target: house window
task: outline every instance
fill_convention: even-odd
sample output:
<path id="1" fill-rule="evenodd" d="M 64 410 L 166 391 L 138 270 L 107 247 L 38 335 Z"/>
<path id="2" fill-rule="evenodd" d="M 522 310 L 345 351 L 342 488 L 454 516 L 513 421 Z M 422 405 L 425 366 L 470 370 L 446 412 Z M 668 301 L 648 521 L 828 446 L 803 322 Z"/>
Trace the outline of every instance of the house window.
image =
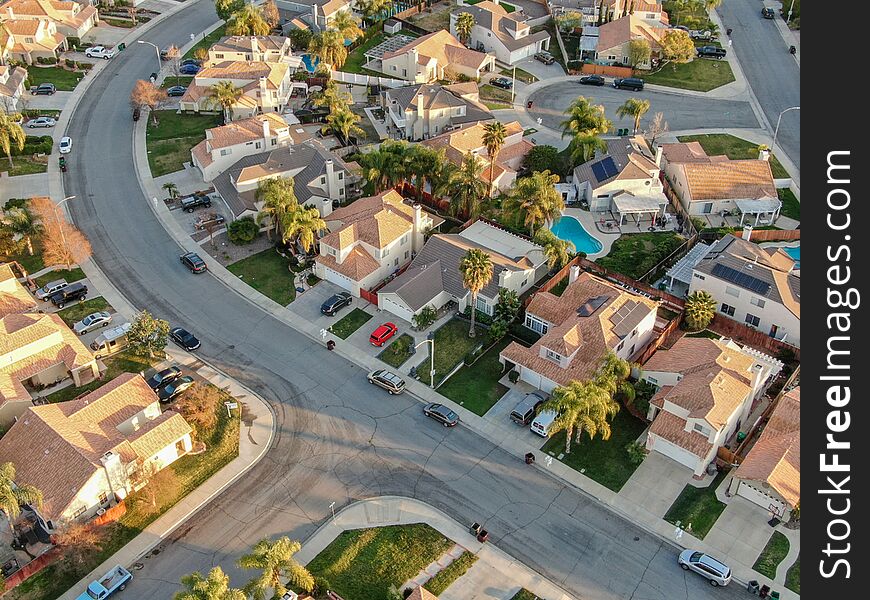
<path id="1" fill-rule="evenodd" d="M 546 357 L 551 360 L 555 362 L 560 363 L 561 361 L 561 355 L 553 351 L 548 348 L 546 348 Z"/>
<path id="2" fill-rule="evenodd" d="M 692 275 L 694 276 L 693 277 L 698 279 L 700 280 L 704 280 L 706 279 L 705 276 L 696 273 Z"/>
<path id="3" fill-rule="evenodd" d="M 222 59 L 224 58 L 224 54 L 220 53 L 221 54 L 216 54 L 216 59 Z"/>
<path id="4" fill-rule="evenodd" d="M 98 499 L 99 504 L 103 505 L 107 503 L 108 501 L 108 496 L 107 492 L 104 491 L 99 494 Z"/>
<path id="5" fill-rule="evenodd" d="M 527 283 L 528 279 L 526 279 L 528 278 L 524 279 L 521 285 L 521 287 L 524 287 Z"/>
<path id="6" fill-rule="evenodd" d="M 547 333 L 549 327 L 547 323 L 527 313 L 526 315 L 525 324 L 526 327 L 542 335 Z"/>
<path id="7" fill-rule="evenodd" d="M 751 298 L 749 303 L 760 308 L 764 308 L 765 304 L 765 300 L 760 298 Z"/>
<path id="8" fill-rule="evenodd" d="M 754 327 L 758 326 L 760 322 L 760 318 L 754 315 L 747 313 L 745 318 L 745 322 L 750 325 Z"/>
<path id="9" fill-rule="evenodd" d="M 406 261 L 409 257 L 409 251 L 406 250 L 404 254 L 404 258 Z"/>
<path id="10" fill-rule="evenodd" d="M 637 334 L 638 329 L 634 329 L 631 333 L 630 337 L 635 337 Z"/>
<path id="11" fill-rule="evenodd" d="M 343 195 L 345 190 L 342 188 L 340 188 L 339 191 L 339 195 Z"/>
<path id="12" fill-rule="evenodd" d="M 220 154 L 220 156 L 226 156 L 231 154 L 231 149 L 221 149 Z"/>
<path id="13" fill-rule="evenodd" d="M 397 69 L 398 68 L 394 65 L 392 65 L 391 68 L 392 71 L 396 71 Z"/>
<path id="14" fill-rule="evenodd" d="M 325 185 L 326 183 L 326 177 L 324 176 L 323 175 L 320 179 L 320 183 L 321 185 Z"/>
<path id="15" fill-rule="evenodd" d="M 277 139 L 273 138 L 271 140 L 271 145 L 273 146 L 277 145 L 278 141 Z"/>
<path id="16" fill-rule="evenodd" d="M 694 431 L 700 433 L 705 436 L 709 436 L 709 430 L 701 424 L 695 424 L 693 428 Z"/>
<path id="17" fill-rule="evenodd" d="M 381 250 L 381 256 L 382 258 L 388 256 L 389 254 L 389 250 L 388 248 Z"/>
<path id="18" fill-rule="evenodd" d="M 723 303 L 719 311 L 728 316 L 729 316 L 733 317 L 735 313 L 735 309 L 734 307 L 727 304 Z"/>
<path id="19" fill-rule="evenodd" d="M 399 258 L 397 257 L 394 261 L 394 266 L 398 266 L 399 262 Z"/>
<path id="20" fill-rule="evenodd" d="M 339 181 L 343 180 L 343 172 L 339 172 L 338 175 L 338 179 Z"/>
<path id="21" fill-rule="evenodd" d="M 407 243 L 409 236 L 410 235 L 406 234 L 401 238 L 401 244 L 404 245 Z"/>
<path id="22" fill-rule="evenodd" d="M 490 315 L 491 313 L 491 308 L 487 302 L 485 298 L 479 297 L 477 299 L 476 306 L 477 310 L 485 314 Z"/>
<path id="23" fill-rule="evenodd" d="M 624 346 L 624 340 L 620 342 L 616 348 L 616 352 L 619 352 Z"/>
<path id="24" fill-rule="evenodd" d="M 260 149 L 261 148 L 261 144 L 260 142 L 256 142 L 255 147 L 256 149 Z"/>
<path id="25" fill-rule="evenodd" d="M 178 440 L 175 445 L 176 451 L 178 456 L 184 455 L 186 451 L 185 448 L 185 443 L 183 438 L 179 440 Z"/>
<path id="26" fill-rule="evenodd" d="M 725 292 L 729 295 L 735 297 L 739 297 L 740 295 L 740 290 L 736 288 L 730 286 L 726 286 Z"/>
<path id="27" fill-rule="evenodd" d="M 72 515 L 72 519 L 76 519 L 81 516 L 86 512 L 87 508 L 83 506 L 80 506 Z"/>
<path id="28" fill-rule="evenodd" d="M 655 385 L 659 384 L 658 383 L 657 379 L 656 379 L 652 377 L 646 377 L 646 381 Z"/>

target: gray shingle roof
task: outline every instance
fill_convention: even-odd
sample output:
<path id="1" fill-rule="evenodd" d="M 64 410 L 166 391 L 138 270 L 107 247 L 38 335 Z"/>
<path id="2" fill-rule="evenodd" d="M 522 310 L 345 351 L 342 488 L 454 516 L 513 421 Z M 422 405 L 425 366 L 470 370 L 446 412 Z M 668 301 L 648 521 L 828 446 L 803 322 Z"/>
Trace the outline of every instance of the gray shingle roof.
<path id="1" fill-rule="evenodd" d="M 575 183 L 590 182 L 596 187 L 603 185 L 614 179 L 629 164 L 629 155 L 634 152 L 638 153 L 652 160 L 652 156 L 645 143 L 641 144 L 631 138 L 606 139 L 607 152 L 603 154 L 597 152 L 595 158 L 576 167 L 573 174 Z M 612 158 L 619 171 L 615 175 L 600 179 L 596 176 L 592 167 L 609 157 Z"/>
<path id="2" fill-rule="evenodd" d="M 398 106 L 403 112 L 416 106 L 417 96 L 422 93 L 424 97 L 424 108 L 429 109 L 435 109 L 466 106 L 465 116 L 450 116 L 451 124 L 459 124 L 483 121 L 493 119 L 493 115 L 483 106 L 466 99 L 446 87 L 439 84 L 420 84 L 390 90 L 383 92 L 385 99 L 388 94 L 391 100 L 396 100 Z"/>

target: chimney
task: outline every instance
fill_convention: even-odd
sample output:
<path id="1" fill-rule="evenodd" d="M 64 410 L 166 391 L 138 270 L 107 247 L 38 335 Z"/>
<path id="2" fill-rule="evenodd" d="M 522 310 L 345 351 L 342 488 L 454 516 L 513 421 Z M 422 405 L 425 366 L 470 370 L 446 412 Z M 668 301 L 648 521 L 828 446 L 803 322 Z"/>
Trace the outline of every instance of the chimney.
<path id="1" fill-rule="evenodd" d="M 270 127 L 268 118 L 264 116 L 262 120 L 263 137 L 265 142 L 265 148 L 269 148 L 270 131 Z"/>
<path id="2" fill-rule="evenodd" d="M 747 225 L 743 227 L 742 234 L 742 239 L 746 241 L 750 241 L 753 228 L 751 225 Z"/>
<path id="3" fill-rule="evenodd" d="M 257 44 L 257 40 L 256 36 L 252 36 L 251 35 L 250 40 L 252 55 L 253 58 L 256 59 Z"/>
<path id="4" fill-rule="evenodd" d="M 655 163 L 660 169 L 661 167 L 661 161 L 663 153 L 663 149 L 661 145 L 657 145 L 655 152 Z"/>
<path id="5" fill-rule="evenodd" d="M 412 236 L 412 251 L 417 252 L 423 247 L 423 237 L 424 233 L 422 223 L 422 205 L 418 203 L 412 204 L 413 213 Z"/>
<path id="6" fill-rule="evenodd" d="M 760 149 L 758 159 L 760 160 L 769 161 L 770 151 L 771 150 L 764 148 L 766 149 Z"/>
<path id="7" fill-rule="evenodd" d="M 509 270 L 505 268 L 499 274 L 499 287 L 506 287 L 506 281 L 509 276 L 510 276 L 510 272 Z"/>
<path id="8" fill-rule="evenodd" d="M 569 270 L 569 285 L 575 282 L 579 276 L 580 272 L 580 268 L 579 265 L 572 265 Z"/>
<path id="9" fill-rule="evenodd" d="M 417 104 L 416 102 L 417 110 L 417 114 L 418 118 L 422 119 L 424 114 L 424 96 L 421 92 L 417 96 Z"/>
<path id="10" fill-rule="evenodd" d="M 417 66 L 419 55 L 418 49 L 415 47 L 408 52 L 408 73 L 409 81 L 416 82 Z"/>

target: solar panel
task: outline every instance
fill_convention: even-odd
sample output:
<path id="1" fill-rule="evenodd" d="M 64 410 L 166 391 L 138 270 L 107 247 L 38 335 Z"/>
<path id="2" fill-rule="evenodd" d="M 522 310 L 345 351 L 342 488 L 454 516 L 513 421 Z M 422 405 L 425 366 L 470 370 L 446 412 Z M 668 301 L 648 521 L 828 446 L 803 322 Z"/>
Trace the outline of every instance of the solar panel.
<path id="1" fill-rule="evenodd" d="M 604 181 L 607 177 L 606 175 L 606 171 L 602 163 L 604 161 L 599 161 L 591 166 L 593 172 L 598 182 Z"/>
<path id="2" fill-rule="evenodd" d="M 609 178 L 615 176 L 620 172 L 614 161 L 612 157 L 608 156 L 603 159 L 599 162 L 603 167 L 605 171 L 606 178 Z"/>
<path id="3" fill-rule="evenodd" d="M 716 264 L 711 271 L 713 275 L 761 295 L 766 295 L 770 288 L 770 284 L 742 271 L 737 270 L 722 264 Z"/>
<path id="4" fill-rule="evenodd" d="M 579 317 L 587 317 L 595 313 L 610 297 L 606 295 L 601 295 L 589 299 L 585 304 L 578 308 L 577 313 Z"/>

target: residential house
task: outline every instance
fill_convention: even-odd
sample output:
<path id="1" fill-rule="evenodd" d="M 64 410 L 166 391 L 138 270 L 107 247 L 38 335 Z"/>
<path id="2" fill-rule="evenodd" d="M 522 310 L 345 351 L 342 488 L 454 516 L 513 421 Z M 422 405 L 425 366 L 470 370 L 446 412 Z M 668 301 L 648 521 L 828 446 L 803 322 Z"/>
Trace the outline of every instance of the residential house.
<path id="1" fill-rule="evenodd" d="M 544 30 L 532 33 L 524 15 L 518 12 L 509 13 L 501 6 L 488 0 L 484 0 L 474 5 L 461 7 L 450 14 L 450 33 L 457 37 L 456 24 L 459 15 L 466 13 L 471 14 L 475 22 L 468 41 L 468 46 L 479 51 L 494 54 L 502 64 L 513 65 L 539 52 L 548 50 L 550 45 L 550 34 Z"/>
<path id="2" fill-rule="evenodd" d="M 311 139 L 300 143 L 243 157 L 215 178 L 212 182 L 217 192 L 228 206 L 234 219 L 246 216 L 256 216 L 262 209 L 263 203 L 255 197 L 258 182 L 268 179 L 282 177 L 293 177 L 295 197 L 300 205 L 316 207 L 324 218 L 332 212 L 333 203 L 343 202 L 348 196 L 353 182 L 349 168 L 338 156 L 332 154 L 317 140 Z"/>
<path id="3" fill-rule="evenodd" d="M 641 69 L 651 69 L 651 60 L 661 58 L 661 41 L 665 33 L 669 30 L 667 25 L 651 23 L 634 15 L 628 15 L 601 25 L 598 32 L 598 45 L 596 49 L 596 59 L 602 64 L 618 64 L 631 66 L 630 51 L 630 41 L 635 40 L 644 40 L 649 43 L 651 50 L 650 60 L 636 65 Z"/>
<path id="4" fill-rule="evenodd" d="M 669 27 L 669 18 L 662 5 L 654 0 L 650 2 L 643 0 L 608 0 L 605 4 L 613 18 L 618 18 L 622 16 L 624 12 L 631 11 L 631 16 L 651 23 L 656 26 Z"/>
<path id="5" fill-rule="evenodd" d="M 453 35 L 445 30 L 440 30 L 415 39 L 396 49 L 384 50 L 380 45 L 366 53 L 370 61 L 367 66 L 390 77 L 417 83 L 428 83 L 438 80 L 450 79 L 460 74 L 478 80 L 484 72 L 491 72 L 495 70 L 495 59 L 493 55 L 468 49 Z"/>
<path id="6" fill-rule="evenodd" d="M 513 341 L 500 354 L 499 360 L 509 370 L 517 370 L 520 380 L 549 393 L 557 386 L 564 386 L 575 380 L 590 380 L 609 351 L 628 361 L 643 350 L 653 338 L 658 303 L 648 298 L 585 272 L 575 265 L 570 269 L 569 283 L 560 297 L 546 291 L 536 293 L 527 307 L 524 325 L 542 336 L 530 349 Z"/>
<path id="7" fill-rule="evenodd" d="M 43 492 L 44 507 L 39 511 L 42 517 L 55 523 L 89 519 L 146 484 L 148 476 L 166 467 L 191 450 L 191 428 L 182 415 L 170 410 L 162 413 L 158 398 L 139 374 L 125 373 L 90 393 L 72 401 L 29 407 L 0 441 L 0 461 L 13 463 L 16 468 L 16 482 L 33 485 Z"/>
<path id="8" fill-rule="evenodd" d="M 423 245 L 425 234 L 444 221 L 424 211 L 421 205 L 407 202 L 394 189 L 373 196 L 359 199 L 348 205 L 337 209 L 325 218 L 329 232 L 320 239 L 320 249 L 315 261 L 315 274 L 320 278 L 336 284 L 358 296 L 361 290 L 368 290 L 408 264 Z"/>
<path id="9" fill-rule="evenodd" d="M 598 21 L 600 4 L 600 0 L 552 0 L 551 7 L 552 13 L 554 17 L 569 13 L 579 13 L 582 17 L 582 25 L 585 34 L 585 28 L 590 25 L 594 26 Z"/>
<path id="10" fill-rule="evenodd" d="M 494 118 L 487 107 L 480 103 L 478 85 L 474 81 L 450 85 L 432 84 L 421 84 L 385 90 L 381 97 L 384 111 L 389 119 L 387 127 L 391 134 L 398 139 L 417 141 L 451 130 L 461 125 L 488 121 Z"/>
<path id="11" fill-rule="evenodd" d="M 446 159 L 459 167 L 467 154 L 474 154 L 483 162 L 484 168 L 482 179 L 487 182 L 492 182 L 493 191 L 505 192 L 513 185 L 525 158 L 535 145 L 523 137 L 524 129 L 517 120 L 505 124 L 507 135 L 493 165 L 483 141 L 485 130 L 485 122 L 464 126 L 423 141 L 423 145 L 438 150 L 444 150 Z"/>
<path id="12" fill-rule="evenodd" d="M 746 498 L 768 511 L 781 520 L 788 521 L 791 517 L 791 513 L 800 501 L 800 388 L 796 387 L 780 398 L 760 436 L 735 472 L 728 489 L 729 494 Z"/>
<path id="13" fill-rule="evenodd" d="M 275 0 L 283 23 L 289 23 L 296 20 L 317 32 L 325 29 L 338 12 L 351 10 L 351 2 L 344 0 Z"/>
<path id="14" fill-rule="evenodd" d="M 225 61 L 244 62 L 261 62 L 288 63 L 292 62 L 291 42 L 289 37 L 268 35 L 270 36 L 232 36 L 224 37 L 209 48 L 207 65 L 217 64 Z"/>
<path id="15" fill-rule="evenodd" d="M 9 113 L 15 112 L 17 107 L 18 101 L 25 90 L 25 83 L 28 74 L 27 70 L 21 67 L 12 67 L 5 65 L 0 65 L 0 103 L 5 111 Z M 0 42 L 2 42 L 2 33 L 0 33 Z"/>
<path id="16" fill-rule="evenodd" d="M 0 65 L 7 65 L 11 55 L 15 42 L 14 37 L 6 28 L 4 23 L 0 20 Z"/>
<path id="17" fill-rule="evenodd" d="M 232 122 L 225 125 L 206 130 L 206 139 L 192 148 L 191 152 L 192 164 L 199 169 L 205 181 L 211 181 L 241 158 L 261 153 L 267 150 L 280 148 L 293 144 L 298 144 L 312 137 L 299 126 L 290 126 L 278 113 L 265 113 L 257 116 Z"/>
<path id="18" fill-rule="evenodd" d="M 438 597 L 422 587 L 423 586 L 417 586 L 411 593 L 408 597 L 408 600 L 438 600 Z"/>
<path id="19" fill-rule="evenodd" d="M 50 59 L 58 58 L 60 53 L 68 49 L 64 35 L 57 30 L 56 22 L 46 19 L 24 18 L 17 17 L 0 23 L 6 35 L 0 33 L 0 43 L 7 36 L 5 43 L 7 49 L 10 38 L 12 45 L 8 52 L 8 58 L 23 62 L 29 65 L 36 63 L 39 58 Z"/>
<path id="20" fill-rule="evenodd" d="M 38 305 L 35 299 L 24 287 L 18 280 L 12 269 L 11 265 L 7 263 L 0 264 L 0 319 L 11 314 L 18 314 L 32 312 L 38 312 Z"/>
<path id="21" fill-rule="evenodd" d="M 283 112 L 289 100 L 292 87 L 291 70 L 288 64 L 284 63 L 241 61 L 225 61 L 203 68 L 195 77 L 180 100 L 180 110 L 194 112 L 218 110 L 211 102 L 210 92 L 213 85 L 227 81 L 242 89 L 244 93 L 230 112 L 231 119 L 248 118 L 258 114 L 270 112 Z"/>
<path id="22" fill-rule="evenodd" d="M 694 268 L 689 289 L 690 294 L 700 290 L 709 292 L 717 302 L 722 315 L 754 328 L 774 338 L 800 347 L 800 274 L 795 269 L 795 261 L 781 248 L 769 247 L 763 248 L 752 242 L 729 234 L 719 240 Z"/>
<path id="23" fill-rule="evenodd" d="M 783 363 L 747 347 L 742 347 L 730 340 L 682 337 L 668 350 L 659 349 L 643 366 L 643 380 L 657 386 L 658 390 L 651 400 L 648 417 L 652 422 L 646 443 L 646 449 L 660 453 L 691 469 L 695 477 L 702 477 L 709 464 L 714 461 L 719 448 L 730 442 L 731 438 L 747 421 L 755 401 L 761 397 L 769 383 L 780 371 Z"/>
<path id="24" fill-rule="evenodd" d="M 33 19 L 43 21 L 49 21 L 55 24 L 56 30 L 66 37 L 83 38 L 99 21 L 99 15 L 96 7 L 88 3 L 69 1 L 43 0 L 8 0 L 0 5 L 0 20 L 9 22 L 21 19 Z"/>
<path id="25" fill-rule="evenodd" d="M 77 387 L 99 376 L 99 369 L 95 357 L 57 314 L 20 313 L 12 312 L 0 318 L 0 399 L 0 427 L 6 427 L 32 403 L 31 390 L 37 390 L 71 378 Z M 5 287 L 11 287 L 7 279 Z M 13 301 L 11 308 L 17 310 Z"/>
<path id="26" fill-rule="evenodd" d="M 547 258 L 541 247 L 526 239 L 482 221 L 477 221 L 458 234 L 439 234 L 431 236 L 406 270 L 378 291 L 378 306 L 409 322 L 425 307 L 440 309 L 449 302 L 456 302 L 461 312 L 471 305 L 471 293 L 464 287 L 459 267 L 462 258 L 472 249 L 483 250 L 491 259 L 493 272 L 491 279 L 478 295 L 475 308 L 483 313 L 491 316 L 498 301 L 499 292 L 502 288 L 522 295 L 548 272 Z"/>

